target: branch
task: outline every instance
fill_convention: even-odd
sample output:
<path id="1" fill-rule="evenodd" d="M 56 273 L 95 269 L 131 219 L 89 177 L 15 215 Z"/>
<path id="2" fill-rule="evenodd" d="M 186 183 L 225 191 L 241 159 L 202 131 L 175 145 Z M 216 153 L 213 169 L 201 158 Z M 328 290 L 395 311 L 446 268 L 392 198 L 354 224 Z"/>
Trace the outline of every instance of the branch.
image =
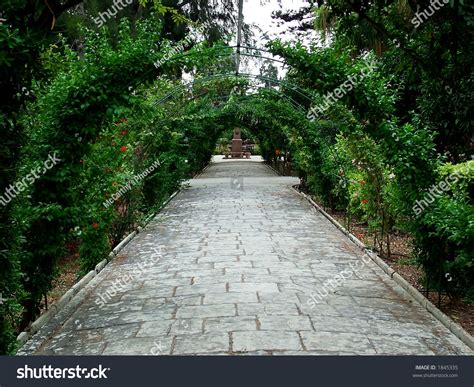
<path id="1" fill-rule="evenodd" d="M 83 2 L 83 0 L 70 0 L 64 4 L 60 4 L 57 0 L 43 0 L 47 8 L 42 14 L 41 18 L 46 22 L 46 18 L 50 16 L 52 17 L 51 30 L 53 30 L 57 19 L 61 14 L 70 9 Z"/>

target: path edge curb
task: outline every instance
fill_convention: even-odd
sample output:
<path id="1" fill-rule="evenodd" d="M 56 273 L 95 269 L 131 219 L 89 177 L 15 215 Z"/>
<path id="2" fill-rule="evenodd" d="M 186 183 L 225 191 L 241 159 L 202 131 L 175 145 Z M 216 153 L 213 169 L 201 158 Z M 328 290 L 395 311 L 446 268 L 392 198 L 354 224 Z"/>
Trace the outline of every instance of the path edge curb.
<path id="1" fill-rule="evenodd" d="M 392 268 L 376 254 L 368 248 L 358 239 L 329 214 L 309 196 L 297 189 L 293 186 L 292 188 L 303 197 L 335 226 L 343 233 L 367 255 L 387 274 L 426 310 L 430 313 L 460 340 L 472 350 L 474 350 L 474 338 L 466 330 L 438 308 L 425 297 L 414 287 Z"/>
<path id="2" fill-rule="evenodd" d="M 210 161 L 201 171 L 192 177 L 192 179 L 196 179 L 200 177 L 200 176 L 204 174 L 205 171 L 209 168 L 212 163 L 212 161 Z"/>
<path id="3" fill-rule="evenodd" d="M 271 165 L 270 164 L 268 161 L 264 161 L 264 164 L 277 174 L 279 176 L 283 176 L 282 173 L 281 173 L 277 170 Z"/>
<path id="4" fill-rule="evenodd" d="M 142 226 L 138 226 L 136 231 L 134 231 L 125 237 L 117 246 L 112 249 L 107 258 L 98 263 L 93 270 L 90 271 L 76 283 L 65 293 L 60 298 L 57 302 L 50 306 L 50 308 L 43 314 L 30 324 L 29 328 L 23 331 L 16 338 L 17 346 L 15 353 L 19 351 L 26 343 L 30 339 L 46 324 L 59 312 L 65 308 L 74 297 L 90 283 L 92 279 L 96 277 L 138 234 L 142 232 L 145 228 L 166 206 L 183 188 L 180 187 L 170 196 L 163 203 L 157 211 L 145 219 Z"/>

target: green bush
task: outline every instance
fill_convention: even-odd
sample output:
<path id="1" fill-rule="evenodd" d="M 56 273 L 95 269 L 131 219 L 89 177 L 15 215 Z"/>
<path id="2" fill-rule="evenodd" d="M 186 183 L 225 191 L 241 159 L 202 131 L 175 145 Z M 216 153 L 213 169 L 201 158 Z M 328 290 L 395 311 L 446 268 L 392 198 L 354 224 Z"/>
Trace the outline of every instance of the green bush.
<path id="1" fill-rule="evenodd" d="M 420 261 L 423 265 L 427 276 L 427 280 L 432 287 L 445 289 L 453 295 L 474 301 L 474 205 L 473 201 L 474 179 L 474 160 L 455 165 L 443 165 L 440 169 L 439 179 L 436 184 L 439 194 L 435 190 L 428 201 L 433 197 L 433 203 L 428 206 L 420 216 L 421 230 L 416 234 L 420 249 Z M 427 199 L 429 194 L 425 192 Z"/>

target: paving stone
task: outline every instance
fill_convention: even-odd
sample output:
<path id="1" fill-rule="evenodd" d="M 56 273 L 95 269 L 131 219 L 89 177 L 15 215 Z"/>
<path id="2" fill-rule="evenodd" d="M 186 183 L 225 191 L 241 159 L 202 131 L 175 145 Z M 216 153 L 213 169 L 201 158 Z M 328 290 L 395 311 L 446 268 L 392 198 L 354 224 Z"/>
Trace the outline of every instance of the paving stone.
<path id="1" fill-rule="evenodd" d="M 272 303 L 289 304 L 293 304 L 298 302 L 298 297 L 297 299 L 296 293 L 258 293 L 260 301 L 263 303 L 268 303 L 268 304 Z"/>
<path id="2" fill-rule="evenodd" d="M 257 331 L 257 319 L 254 317 L 242 316 L 244 317 L 220 318 L 211 318 L 205 319 L 204 326 L 204 331 L 207 333 L 218 331 L 219 332 L 252 331 Z"/>
<path id="3" fill-rule="evenodd" d="M 87 314 L 87 315 L 79 313 L 79 315 L 73 316 L 73 319 L 68 320 L 64 326 L 68 330 L 70 330 L 71 334 L 74 334 L 74 331 L 79 330 L 95 329 L 99 328 L 112 327 L 118 325 L 122 323 L 119 318 L 119 316 L 113 316 L 105 314 Z"/>
<path id="4" fill-rule="evenodd" d="M 192 279 L 192 283 L 193 285 L 204 284 L 219 284 L 233 282 L 243 282 L 243 276 L 238 274 L 230 275 L 225 275 L 223 274 L 218 276 L 212 277 L 193 277 Z"/>
<path id="5" fill-rule="evenodd" d="M 187 335 L 177 336 L 173 354 L 189 354 L 210 353 L 217 353 L 228 352 L 230 348 L 230 341 L 229 334 L 225 332 L 211 332 L 213 333 L 208 333 L 196 335 Z"/>
<path id="6" fill-rule="evenodd" d="M 255 316 L 260 314 L 265 313 L 265 305 L 260 303 L 238 303 L 237 306 L 238 315 L 241 316 Z"/>
<path id="7" fill-rule="evenodd" d="M 223 269 L 197 269 L 195 270 L 191 270 L 181 271 L 177 272 L 176 277 L 181 278 L 188 278 L 190 279 L 194 277 L 209 277 L 218 276 L 224 274 Z"/>
<path id="8" fill-rule="evenodd" d="M 304 346 L 308 350 L 313 350 L 322 351 L 330 349 L 331 351 L 344 352 L 348 352 L 367 355 L 376 353 L 372 345 L 367 336 L 354 333 L 330 332 L 304 332 L 300 332 Z"/>
<path id="9" fill-rule="evenodd" d="M 75 342 L 70 345 L 55 348 L 51 347 L 46 350 L 44 354 L 47 355 L 61 355 L 65 353 L 78 356 L 81 355 L 86 354 L 90 356 L 98 356 L 103 354 L 106 344 L 105 342 Z"/>
<path id="10" fill-rule="evenodd" d="M 129 355 L 146 355 L 150 356 L 157 355 L 169 355 L 171 351 L 172 338 L 167 337 L 156 337 L 152 340 L 149 338 L 139 338 L 119 339 L 108 342 L 102 355 L 121 355 L 125 353 Z"/>
<path id="11" fill-rule="evenodd" d="M 374 333 L 374 327 L 370 323 L 368 319 L 358 318 L 355 317 L 349 320 L 338 316 L 321 315 L 321 314 L 316 313 L 309 316 L 315 331 L 318 332 L 332 332 L 347 333 L 364 334 L 366 335 Z"/>
<path id="12" fill-rule="evenodd" d="M 130 300 L 120 301 L 112 303 L 110 302 L 106 302 L 100 298 L 97 298 L 95 303 L 87 308 L 87 313 L 94 313 L 98 311 L 104 314 L 115 314 L 125 312 L 132 312 L 141 311 L 145 304 L 145 300 L 141 299 Z"/>
<path id="13" fill-rule="evenodd" d="M 179 306 L 186 305 L 201 305 L 202 303 L 203 296 L 199 295 L 187 295 L 183 296 L 179 296 L 171 297 L 166 299 L 166 303 L 175 305 Z M 148 306 L 148 300 L 147 302 L 144 307 L 144 308 Z"/>
<path id="14" fill-rule="evenodd" d="M 276 283 L 229 283 L 229 292 L 245 292 L 250 293 L 248 292 L 270 293 L 279 293 L 278 287 Z"/>
<path id="15" fill-rule="evenodd" d="M 128 313 L 124 313 L 120 314 L 118 322 L 121 323 L 144 322 L 149 321 L 155 321 L 161 319 L 172 319 L 176 311 L 177 306 L 173 304 L 164 304 L 166 305 L 161 305 L 152 310 L 139 312 Z"/>
<path id="16" fill-rule="evenodd" d="M 313 329 L 309 317 L 305 316 L 293 316 L 273 315 L 271 316 L 259 316 L 260 330 L 269 331 L 312 331 Z"/>
<path id="17" fill-rule="evenodd" d="M 198 263 L 215 263 L 213 264 L 220 262 L 237 262 L 239 255 L 237 251 L 235 254 L 228 256 L 230 255 L 218 255 L 204 256 L 200 258 L 198 258 Z"/>
<path id="18" fill-rule="evenodd" d="M 206 305 L 219 304 L 225 304 L 246 303 L 251 303 L 258 302 L 257 293 L 247 292 L 238 292 L 234 293 L 230 292 L 231 293 L 210 293 L 205 295 L 203 303 Z"/>
<path id="19" fill-rule="evenodd" d="M 161 286 L 156 288 L 150 287 L 137 290 L 130 291 L 122 296 L 121 301 L 131 301 L 139 299 L 143 299 L 146 300 L 152 298 L 162 298 L 171 297 L 173 294 L 174 288 L 170 286 L 162 287 Z"/>
<path id="20" fill-rule="evenodd" d="M 287 304 L 272 303 L 268 304 L 265 304 L 265 314 L 268 315 L 284 315 L 288 316 L 295 315 L 300 315 L 300 311 L 298 308 L 297 304 Z"/>
<path id="21" fill-rule="evenodd" d="M 433 355 L 435 354 L 421 338 L 405 335 L 396 337 L 391 337 L 387 335 L 377 336 L 369 335 L 368 337 L 375 348 L 377 354 L 382 355 Z"/>
<path id="22" fill-rule="evenodd" d="M 207 293 L 222 293 L 226 292 L 226 283 L 198 283 L 200 284 L 180 286 L 176 288 L 175 296 L 192 295 L 199 295 L 197 294 L 203 295 Z"/>
<path id="23" fill-rule="evenodd" d="M 196 318 L 185 318 L 174 320 L 170 330 L 170 335 L 179 335 L 194 334 L 198 334 L 203 333 L 203 324 L 204 320 Z"/>
<path id="24" fill-rule="evenodd" d="M 251 267 L 247 268 L 244 267 L 240 268 L 230 268 L 224 269 L 226 274 L 232 275 L 233 274 L 254 275 L 268 275 L 269 273 L 268 269 L 264 268 L 255 268 Z"/>
<path id="25" fill-rule="evenodd" d="M 255 332 L 232 332 L 233 344 L 233 352 L 245 352 L 261 350 L 302 350 L 299 337 L 296 332 L 268 331 L 259 331 Z"/>
<path id="26" fill-rule="evenodd" d="M 422 338 L 422 340 L 427 346 L 431 351 L 437 355 L 451 355 L 455 353 L 458 355 L 466 356 L 467 355 L 472 355 L 472 351 L 466 346 L 460 347 L 458 342 L 452 337 L 443 337 L 441 338 Z"/>
<path id="27" fill-rule="evenodd" d="M 149 337 L 162 336 L 167 335 L 169 331 L 174 320 L 157 320 L 155 321 L 148 321 L 143 323 L 141 327 L 135 337 Z"/>
<path id="28" fill-rule="evenodd" d="M 220 317 L 228 317 L 236 315 L 236 309 L 234 304 L 220 304 L 218 305 L 212 305 L 190 306 L 183 306 L 179 308 L 176 317 L 179 318 L 185 318 Z"/>
<path id="29" fill-rule="evenodd" d="M 291 278 L 288 276 L 281 276 L 271 275 L 267 273 L 268 274 L 261 275 L 263 274 L 243 274 L 243 281 L 241 282 L 252 283 L 292 283 Z"/>
<path id="30" fill-rule="evenodd" d="M 217 262 L 214 264 L 215 268 L 219 269 L 226 268 L 224 269 L 237 268 L 252 268 L 252 263 L 248 261 L 247 262 L 241 261 L 237 261 L 235 262 Z"/>
<path id="31" fill-rule="evenodd" d="M 261 267 L 265 268 L 281 263 L 281 261 L 278 255 L 250 254 L 245 254 L 247 255 L 242 255 L 240 258 L 241 261 L 253 263 L 255 268 L 256 267 Z"/>

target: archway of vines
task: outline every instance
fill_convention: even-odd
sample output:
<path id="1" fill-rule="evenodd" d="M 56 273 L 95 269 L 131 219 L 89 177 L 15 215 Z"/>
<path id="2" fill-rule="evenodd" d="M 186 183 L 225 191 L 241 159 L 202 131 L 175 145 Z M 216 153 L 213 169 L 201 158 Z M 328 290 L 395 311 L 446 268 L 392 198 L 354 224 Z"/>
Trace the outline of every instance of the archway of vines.
<path id="1" fill-rule="evenodd" d="M 394 114 L 395 96 L 388 80 L 374 70 L 319 117 L 308 117 L 311 106 L 322 104 L 326 93 L 366 66 L 367 59 L 338 54 L 329 49 L 312 51 L 275 42 L 268 46 L 268 53 L 282 57 L 290 68 L 284 81 L 268 77 L 234 73 L 233 48 L 198 44 L 183 55 L 169 56 L 170 43 L 161 41 L 155 24 L 143 20 L 133 32 L 126 22 L 121 23 L 117 44 L 111 45 L 105 35 L 88 32 L 87 43 L 80 57 L 66 46 L 44 53 L 43 60 L 53 75 L 51 83 L 37 85 L 35 102 L 29 105 L 23 120 L 27 139 L 21 163 L 20 180 L 27 177 L 43 160 L 60 159 L 25 188 L 11 204 L 10 259 L 6 271 L 9 278 L 5 306 L 3 348 L 12 351 L 15 331 L 23 329 L 38 313 L 42 298 L 48 291 L 56 274 L 58 260 L 65 254 L 68 244 L 78 244 L 83 273 L 107 257 L 112 246 L 156 210 L 188 178 L 208 163 L 221 134 L 235 126 L 245 127 L 258 137 L 264 158 L 272 159 L 276 148 L 289 150 L 306 189 L 334 208 L 348 208 L 350 212 L 362 214 L 378 230 L 381 249 L 390 229 L 402 221 L 418 231 L 416 235 L 420 257 L 431 278 L 439 278 L 448 269 L 457 279 L 452 291 L 468 286 L 471 271 L 465 271 L 471 240 L 449 234 L 433 243 L 440 233 L 429 212 L 423 217 L 412 217 L 412 205 L 439 176 L 431 132 L 410 123 L 399 123 Z M 445 200 L 453 204 L 451 211 L 465 212 L 464 202 L 448 195 Z M 467 218 L 457 217 L 456 228 L 466 227 Z M 183 72 L 194 80 L 186 86 L 181 80 Z M 440 245 L 450 254 L 441 258 L 438 250 Z M 262 88 L 256 81 L 266 82 L 273 86 Z"/>

